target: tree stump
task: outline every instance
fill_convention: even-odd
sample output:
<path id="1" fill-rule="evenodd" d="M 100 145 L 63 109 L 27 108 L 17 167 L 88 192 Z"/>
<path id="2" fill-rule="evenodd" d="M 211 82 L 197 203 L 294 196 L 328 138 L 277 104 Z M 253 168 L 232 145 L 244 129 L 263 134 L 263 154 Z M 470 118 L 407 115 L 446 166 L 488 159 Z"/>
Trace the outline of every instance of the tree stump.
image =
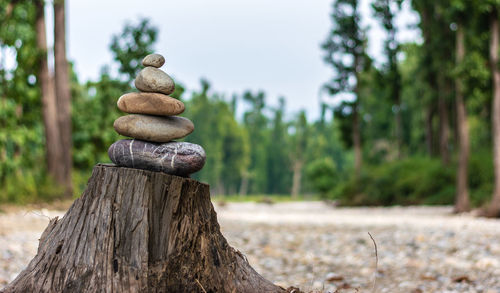
<path id="1" fill-rule="evenodd" d="M 256 272 L 240 252 L 230 247 L 220 231 L 215 212 L 211 203 L 208 185 L 191 179 L 154 172 L 99 164 L 95 166 L 87 187 L 82 196 L 75 201 L 62 219 L 52 219 L 41 237 L 37 255 L 21 273 L 1 292 L 208 292 L 286 292 L 284 289 L 271 283 Z"/>

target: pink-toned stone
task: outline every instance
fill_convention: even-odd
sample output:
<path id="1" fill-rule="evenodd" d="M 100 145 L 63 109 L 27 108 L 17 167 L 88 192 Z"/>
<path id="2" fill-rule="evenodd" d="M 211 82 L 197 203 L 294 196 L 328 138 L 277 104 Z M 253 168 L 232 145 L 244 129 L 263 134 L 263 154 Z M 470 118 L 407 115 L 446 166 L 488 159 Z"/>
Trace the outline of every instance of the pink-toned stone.
<path id="1" fill-rule="evenodd" d="M 129 115 L 123 116 L 115 120 L 113 127 L 119 134 L 130 137 L 142 140 L 161 143 L 166 142 L 176 139 L 182 138 L 190 134 L 194 129 L 193 123 L 187 118 L 175 116 L 165 116 L 165 117 L 136 114 Z"/>
<path id="2" fill-rule="evenodd" d="M 184 104 L 178 100 L 163 94 L 157 93 L 133 92 L 122 95 L 116 104 L 121 111 L 132 114 L 144 114 L 164 116 L 168 116 L 181 114 L 185 108 Z"/>

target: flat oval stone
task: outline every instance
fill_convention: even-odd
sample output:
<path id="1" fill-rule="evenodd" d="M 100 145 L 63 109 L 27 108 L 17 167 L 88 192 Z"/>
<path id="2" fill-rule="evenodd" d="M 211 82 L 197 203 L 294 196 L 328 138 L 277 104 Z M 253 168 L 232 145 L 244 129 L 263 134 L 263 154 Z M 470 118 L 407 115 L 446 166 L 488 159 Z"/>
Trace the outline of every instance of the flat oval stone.
<path id="1" fill-rule="evenodd" d="M 162 143 L 172 141 L 170 140 L 182 138 L 194 131 L 194 124 L 187 118 L 176 116 L 165 116 L 165 117 L 136 114 L 129 115 L 123 116 L 115 120 L 113 127 L 119 134 L 130 137 L 143 140 Z"/>
<path id="2" fill-rule="evenodd" d="M 151 67 L 146 67 L 140 71 L 138 75 L 135 80 L 135 85 L 138 90 L 145 92 L 151 92 L 162 93 L 167 95 L 171 94 L 174 90 L 175 86 L 174 82 L 171 77 L 161 70 L 157 68 Z"/>
<path id="3" fill-rule="evenodd" d="M 144 114 L 164 116 L 177 115 L 182 113 L 185 108 L 184 104 L 178 100 L 163 94 L 157 93 L 133 92 L 122 95 L 118 100 L 117 105 L 120 110 L 127 113 L 136 114 Z"/>
<path id="4" fill-rule="evenodd" d="M 144 57 L 144 59 L 142 61 L 142 65 L 146 67 L 149 66 L 156 67 L 154 68 L 159 68 L 164 65 L 165 61 L 164 57 L 162 55 L 158 54 L 151 54 Z"/>
<path id="5" fill-rule="evenodd" d="M 186 142 L 171 142 L 160 144 L 139 140 L 122 139 L 112 144 L 108 150 L 108 154 L 113 163 L 119 166 L 162 172 L 169 174 L 181 176 L 186 176 L 201 170 L 204 165 L 206 157 L 204 149 L 199 145 Z"/>

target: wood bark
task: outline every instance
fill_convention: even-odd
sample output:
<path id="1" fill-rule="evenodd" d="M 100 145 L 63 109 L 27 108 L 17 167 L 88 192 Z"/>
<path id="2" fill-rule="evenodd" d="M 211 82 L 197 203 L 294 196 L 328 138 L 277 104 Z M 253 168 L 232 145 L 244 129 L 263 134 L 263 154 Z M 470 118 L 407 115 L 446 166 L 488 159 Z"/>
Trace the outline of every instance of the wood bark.
<path id="1" fill-rule="evenodd" d="M 362 162 L 362 154 L 361 145 L 359 115 L 357 107 L 357 102 L 353 107 L 353 133 L 354 159 L 354 164 L 355 174 L 358 178 L 361 172 Z"/>
<path id="2" fill-rule="evenodd" d="M 446 82 L 445 77 L 441 75 L 440 78 L 441 83 L 439 87 L 438 96 L 438 102 L 439 124 L 439 150 L 442 163 L 447 166 L 450 162 L 449 147 L 449 140 L 450 132 L 448 111 L 447 104 L 445 96 L 446 90 L 445 92 Z"/>
<path id="3" fill-rule="evenodd" d="M 61 165 L 61 145 L 59 142 L 60 132 L 57 118 L 58 116 L 54 85 L 53 80 L 49 72 L 47 58 L 47 45 L 44 6 L 44 1 L 40 0 L 35 2 L 36 16 L 36 27 L 37 45 L 38 49 L 41 53 L 39 60 L 38 81 L 40 85 L 42 97 L 42 113 L 45 133 L 46 160 L 48 172 L 59 184 L 64 184 L 64 171 Z"/>
<path id="4" fill-rule="evenodd" d="M 491 31 L 490 44 L 490 62 L 492 77 L 493 96 L 492 109 L 492 128 L 494 163 L 494 176 L 495 180 L 494 185 L 494 191 L 490 205 L 487 210 L 486 215 L 489 216 L 500 217 L 500 71 L 498 67 L 499 33 L 499 29 L 498 12 L 495 10 L 490 17 L 490 27 Z"/>
<path id="5" fill-rule="evenodd" d="M 360 78 L 358 72 L 356 72 L 356 83 L 354 91 L 356 99 L 353 105 L 352 111 L 353 115 L 353 122 L 352 120 L 353 125 L 352 136 L 354 152 L 354 166 L 355 174 L 356 178 L 359 178 L 361 172 L 362 162 L 362 154 L 361 137 L 361 133 L 359 117 L 360 92 L 359 87 Z M 360 57 L 356 55 L 354 63 L 357 71 L 360 66 L 359 64 L 360 62 Z"/>
<path id="6" fill-rule="evenodd" d="M 463 92 L 463 83 L 461 77 L 457 77 L 455 81 L 455 93 L 457 117 L 457 129 L 459 150 L 458 157 L 458 164 L 456 182 L 456 194 L 454 211 L 458 213 L 470 210 L 470 204 L 468 188 L 468 165 L 470 149 L 469 142 L 469 131 L 466 108 Z M 457 25 L 456 38 L 456 62 L 459 66 L 463 61 L 465 54 L 464 29 L 462 24 L 458 21 Z"/>
<path id="7" fill-rule="evenodd" d="M 433 124 L 434 108 L 431 101 L 429 103 L 426 108 L 425 123 L 425 136 L 426 146 L 427 152 L 429 156 L 433 156 L 434 154 L 433 148 L 434 142 Z"/>
<path id="8" fill-rule="evenodd" d="M 428 101 L 427 101 L 425 117 L 425 135 L 426 149 L 429 156 L 434 156 L 434 139 L 433 122 L 433 118 L 435 113 L 434 106 L 434 96 Z M 421 15 L 422 19 L 422 32 L 424 39 L 424 48 L 430 48 L 431 32 L 430 26 L 431 12 L 428 6 L 424 4 Z M 432 64 L 432 59 L 429 55 L 430 52 L 424 51 L 424 60 L 429 70 L 427 70 L 425 78 L 427 83 L 431 90 L 431 91 L 435 90 L 435 76 L 433 71 L 431 68 Z"/>
<path id="9" fill-rule="evenodd" d="M 244 171 L 242 174 L 241 182 L 239 191 L 239 195 L 242 196 L 247 195 L 248 191 L 249 179 L 250 175 L 248 171 Z"/>
<path id="10" fill-rule="evenodd" d="M 66 56 L 66 35 L 65 12 L 65 0 L 54 0 L 54 51 L 55 73 L 55 87 L 57 103 L 58 118 L 58 122 L 60 133 L 61 156 L 64 179 L 65 194 L 68 198 L 72 196 L 72 180 L 71 176 L 72 168 L 72 150 L 71 117 L 71 97 L 69 71 L 69 67 Z"/>
<path id="11" fill-rule="evenodd" d="M 395 105 L 397 106 L 397 110 L 395 114 L 395 133 L 397 145 L 397 156 L 400 160 L 402 158 L 403 138 L 403 133 L 402 116 L 401 101 L 400 94 L 398 91 L 395 95 Z"/>
<path id="12" fill-rule="evenodd" d="M 299 194 L 300 194 L 301 188 L 302 175 L 302 171 L 304 163 L 302 160 L 296 160 L 293 165 L 293 178 L 291 194 L 292 198 L 297 199 Z"/>
<path id="13" fill-rule="evenodd" d="M 282 288 L 274 285 L 255 272 L 241 253 L 229 246 L 220 231 L 215 212 L 210 200 L 209 186 L 191 179 L 156 172 L 105 165 L 97 165 L 94 169 L 87 188 L 80 199 L 76 200 L 62 219 L 52 219 L 41 237 L 37 255 L 15 280 L 4 288 L 3 293 L 20 292 L 287 292 Z"/>

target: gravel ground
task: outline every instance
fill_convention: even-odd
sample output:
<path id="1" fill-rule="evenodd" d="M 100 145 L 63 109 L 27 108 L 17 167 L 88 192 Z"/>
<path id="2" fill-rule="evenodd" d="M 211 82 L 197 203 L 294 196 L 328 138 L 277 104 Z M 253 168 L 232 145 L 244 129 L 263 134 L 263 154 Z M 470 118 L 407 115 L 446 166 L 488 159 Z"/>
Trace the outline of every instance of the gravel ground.
<path id="1" fill-rule="evenodd" d="M 295 286 L 306 292 L 412 292 L 473 292 L 500 293 L 500 220 L 475 218 L 471 215 L 452 216 L 450 207 L 334 208 L 320 202 L 300 202 L 272 204 L 238 203 L 215 205 L 222 231 L 232 246 L 244 253 L 253 267 L 266 278 L 284 287 Z M 43 209 L 30 211 L 16 209 L 0 214 L 0 288 L 14 278 L 25 267 L 36 252 L 38 240 L 50 217 L 62 216 L 63 212 Z M 377 245 L 378 259 L 377 271 L 374 244 L 368 233 L 372 235 Z"/>

